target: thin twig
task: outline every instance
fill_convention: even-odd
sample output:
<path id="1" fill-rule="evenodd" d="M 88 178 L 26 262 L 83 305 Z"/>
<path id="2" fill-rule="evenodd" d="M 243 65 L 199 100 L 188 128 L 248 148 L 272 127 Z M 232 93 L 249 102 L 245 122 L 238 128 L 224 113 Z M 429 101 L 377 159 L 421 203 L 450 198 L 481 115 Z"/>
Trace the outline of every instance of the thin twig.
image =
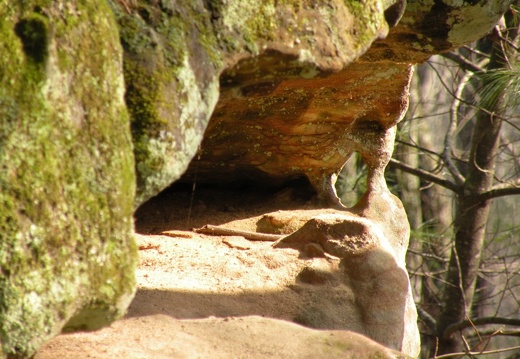
<path id="1" fill-rule="evenodd" d="M 229 228 L 211 225 L 206 225 L 200 228 L 194 228 L 193 232 L 211 235 L 236 236 L 241 236 L 249 240 L 258 241 L 276 241 L 286 236 L 286 235 L 273 234 L 269 234 L 247 231 L 240 230 Z"/>
<path id="2" fill-rule="evenodd" d="M 468 357 L 473 358 L 473 356 L 469 344 L 466 339 L 463 335 L 461 335 L 461 339 L 464 345 L 465 351 L 465 355 L 470 356 Z"/>
<path id="3" fill-rule="evenodd" d="M 447 263 L 449 260 L 440 256 L 436 255 L 432 253 L 429 253 L 416 251 L 410 248 L 408 248 L 407 251 L 413 254 L 418 255 L 424 258 L 432 258 L 438 261 L 443 263 Z"/>
<path id="4" fill-rule="evenodd" d="M 467 321 L 469 321 L 470 324 L 474 331 L 478 337 L 480 342 L 482 343 L 482 339 L 480 335 L 479 334 L 478 330 L 475 325 L 471 319 L 468 315 L 466 315 Z"/>
<path id="5" fill-rule="evenodd" d="M 446 354 L 438 356 L 434 356 L 433 359 L 443 359 L 456 357 L 460 356 L 471 355 L 477 356 L 480 355 L 495 354 L 510 351 L 516 350 L 520 349 L 520 346 L 514 346 L 516 347 L 512 347 L 500 349 L 481 352 L 468 352 L 470 353 L 461 352 Z"/>
<path id="6" fill-rule="evenodd" d="M 416 149 L 421 152 L 435 156 L 440 158 L 441 157 L 437 152 L 430 150 L 426 148 L 413 143 L 408 142 L 398 139 L 396 139 L 395 142 L 403 145 L 409 147 Z"/>
<path id="7" fill-rule="evenodd" d="M 520 326 L 520 319 L 516 319 L 499 317 L 483 317 L 479 318 L 471 320 L 473 321 L 466 320 L 452 324 L 445 329 L 444 334 L 444 338 L 448 338 L 455 332 L 471 326 L 487 325 L 492 324 L 500 324 L 505 325 Z"/>
<path id="8" fill-rule="evenodd" d="M 463 69 L 470 72 L 485 72 L 485 70 L 481 67 L 468 60 L 459 54 L 458 54 L 454 52 L 448 52 L 440 55 L 456 63 Z"/>

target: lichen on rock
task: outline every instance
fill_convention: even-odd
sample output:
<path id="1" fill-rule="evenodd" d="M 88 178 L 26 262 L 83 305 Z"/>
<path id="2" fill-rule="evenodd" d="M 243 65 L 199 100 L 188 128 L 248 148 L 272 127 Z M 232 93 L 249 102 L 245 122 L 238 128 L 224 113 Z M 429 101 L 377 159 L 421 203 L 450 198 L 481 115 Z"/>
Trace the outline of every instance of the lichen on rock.
<path id="1" fill-rule="evenodd" d="M 365 59 L 371 61 L 385 61 L 419 63 L 425 61 L 432 55 L 445 52 L 477 40 L 489 32 L 495 25 L 513 2 L 513 0 L 476 0 L 472 1 L 450 0 L 439 1 L 433 0 L 407 0 L 406 9 L 399 22 L 389 33 L 385 41 L 377 42 L 367 52 Z"/>
<path id="2" fill-rule="evenodd" d="M 174 6 L 144 1 L 134 1 L 131 6 L 125 7 L 115 0 L 110 2 L 120 28 L 121 39 L 124 49 L 124 66 L 126 86 L 126 101 L 131 117 L 133 141 L 135 148 L 137 183 L 136 207 L 181 177 L 195 155 L 219 96 L 219 77 L 223 71 L 235 65 L 239 60 L 256 56 L 271 51 L 294 57 L 307 69 L 317 68 L 324 71 L 339 70 L 363 54 L 374 40 L 386 35 L 387 27 L 384 18 L 384 6 L 382 0 L 370 0 L 361 5 L 356 2 L 331 1 L 323 4 L 310 1 L 257 2 L 253 1 L 198 1 L 179 3 Z M 313 70 L 307 74 L 302 71 L 301 76 L 314 76 L 318 71 Z"/>
<path id="3" fill-rule="evenodd" d="M 121 40 L 124 50 L 124 73 L 126 85 L 125 99 L 131 118 L 131 124 L 136 162 L 137 185 L 136 206 L 156 194 L 180 177 L 196 152 L 213 108 L 218 98 L 218 76 L 216 68 L 222 61 L 216 47 L 216 37 L 212 30 L 209 13 L 200 2 L 190 2 L 172 8 L 155 6 L 140 0 L 129 14 L 117 1 L 110 3 L 119 25 Z"/>
<path id="4" fill-rule="evenodd" d="M 104 326 L 123 315 L 135 291 L 134 271 L 137 253 L 132 232 L 133 195 L 135 187 L 132 148 L 128 118 L 123 99 L 122 56 L 117 30 L 109 10 L 104 1 L 91 1 L 88 5 L 65 1 L 29 1 L 21 3 L 0 5 L 0 211 L 0 339 L 3 355 L 12 358 L 30 357 L 41 344 L 63 330 L 94 329 Z"/>

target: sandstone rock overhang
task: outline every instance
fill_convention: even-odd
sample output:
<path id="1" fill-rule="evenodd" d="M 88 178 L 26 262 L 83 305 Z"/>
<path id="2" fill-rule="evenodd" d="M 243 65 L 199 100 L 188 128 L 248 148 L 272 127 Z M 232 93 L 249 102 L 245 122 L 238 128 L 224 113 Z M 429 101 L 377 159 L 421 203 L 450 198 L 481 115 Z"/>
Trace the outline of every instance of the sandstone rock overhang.
<path id="1" fill-rule="evenodd" d="M 326 2 L 304 1 L 299 2 L 201 1 L 179 3 L 173 6 L 140 2 L 127 9 L 114 1 L 114 11 L 119 24 L 125 62 L 126 100 L 132 120 L 132 132 L 135 148 L 137 180 L 137 205 L 180 178 L 197 151 L 220 94 L 219 78 L 225 71 L 227 76 L 249 59 L 266 58 L 271 54 L 280 54 L 272 60 L 277 63 L 288 62 L 289 66 L 295 66 L 296 73 L 292 70 L 275 65 L 280 70 L 276 75 L 281 79 L 300 76 L 309 77 L 321 72 L 337 72 L 364 54 L 374 40 L 384 37 L 388 32 L 388 26 L 384 18 L 384 10 L 389 4 L 380 0 L 368 0 L 361 4 L 355 1 L 330 0 Z"/>
<path id="2" fill-rule="evenodd" d="M 300 177 L 307 177 L 327 205 L 338 205 L 334 190 L 334 178 L 354 151 L 358 152 L 374 169 L 383 170 L 393 150 L 393 131 L 407 109 L 408 99 L 408 87 L 412 72 L 411 64 L 376 63 L 359 61 L 338 72 L 322 72 L 315 66 L 300 63 L 296 58 L 283 55 L 277 52 L 267 52 L 254 58 L 240 61 L 236 66 L 224 72 L 220 79 L 220 97 L 205 133 L 199 153 L 182 180 L 186 181 L 231 183 L 243 179 L 275 185 Z"/>
<path id="3" fill-rule="evenodd" d="M 302 53 L 295 54 L 295 48 L 272 45 L 261 52 L 225 67 L 220 76 L 220 95 L 210 119 L 198 152 L 181 181 L 209 183 L 228 183 L 237 180 L 255 181 L 275 185 L 300 177 L 307 177 L 326 205 L 338 205 L 334 184 L 336 176 L 353 152 L 359 152 L 369 167 L 382 172 L 393 149 L 394 126 L 402 119 L 407 109 L 408 89 L 414 64 L 424 61 L 433 54 L 447 51 L 477 39 L 489 31 L 508 7 L 508 2 L 481 1 L 472 3 L 408 1 L 405 8 L 402 0 L 386 6 L 385 19 L 393 26 L 385 39 L 381 38 L 385 32 L 381 27 L 367 52 L 360 56 L 346 57 L 353 61 L 339 70 L 334 66 L 326 66 L 331 62 L 314 61 L 312 57 L 302 57 Z M 323 33 L 315 32 L 315 44 L 323 43 Z M 342 54 L 337 48 L 336 56 L 343 61 Z M 331 37 L 330 31 L 324 36 Z"/>

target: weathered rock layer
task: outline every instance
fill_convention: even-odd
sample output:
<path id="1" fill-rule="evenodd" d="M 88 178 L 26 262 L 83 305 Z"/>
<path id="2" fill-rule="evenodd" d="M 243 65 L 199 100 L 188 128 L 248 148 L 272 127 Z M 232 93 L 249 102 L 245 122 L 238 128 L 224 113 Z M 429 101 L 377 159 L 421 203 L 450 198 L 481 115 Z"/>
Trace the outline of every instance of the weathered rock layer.
<path id="1" fill-rule="evenodd" d="M 237 2 L 213 1 L 208 4 L 202 1 L 181 2 L 173 6 L 166 2 L 156 5 L 143 1 L 126 8 L 114 1 L 113 7 L 120 27 L 121 38 L 125 53 L 125 79 L 127 86 L 126 100 L 132 120 L 132 132 L 135 146 L 137 179 L 137 205 L 154 195 L 181 177 L 196 152 L 219 96 L 219 76 L 227 69 L 230 75 L 241 59 L 270 57 L 262 55 L 269 52 L 280 54 L 273 58 L 273 72 L 279 79 L 311 77 L 318 71 L 338 71 L 363 54 L 374 40 L 387 34 L 387 26 L 383 15 L 384 5 L 380 0 L 366 1 L 363 5 L 335 0 L 323 3 L 310 1 L 298 2 L 268 2 L 246 1 Z M 258 80 L 257 67 L 245 74 L 251 84 Z M 287 66 L 279 65 L 286 60 Z M 305 73 L 302 66 L 311 72 Z M 269 73 L 268 67 L 261 70 Z"/>

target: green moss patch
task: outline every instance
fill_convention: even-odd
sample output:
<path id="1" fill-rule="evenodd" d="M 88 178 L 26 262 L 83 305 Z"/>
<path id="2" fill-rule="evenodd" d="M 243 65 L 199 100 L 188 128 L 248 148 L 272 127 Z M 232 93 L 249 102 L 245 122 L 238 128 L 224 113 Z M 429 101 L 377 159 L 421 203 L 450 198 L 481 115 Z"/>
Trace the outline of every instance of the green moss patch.
<path id="1" fill-rule="evenodd" d="M 81 4 L 64 1 L 28 1 L 16 5 L 0 7 L 0 183 L 0 338 L 3 354 L 12 357 L 29 357 L 46 340 L 59 333 L 71 318 L 77 318 L 73 328 L 98 328 L 122 316 L 135 290 L 134 270 L 137 258 L 132 221 L 135 178 L 129 120 L 123 100 L 122 55 L 117 28 L 104 0 Z M 98 313 L 98 317 L 86 319 L 82 313 Z"/>

